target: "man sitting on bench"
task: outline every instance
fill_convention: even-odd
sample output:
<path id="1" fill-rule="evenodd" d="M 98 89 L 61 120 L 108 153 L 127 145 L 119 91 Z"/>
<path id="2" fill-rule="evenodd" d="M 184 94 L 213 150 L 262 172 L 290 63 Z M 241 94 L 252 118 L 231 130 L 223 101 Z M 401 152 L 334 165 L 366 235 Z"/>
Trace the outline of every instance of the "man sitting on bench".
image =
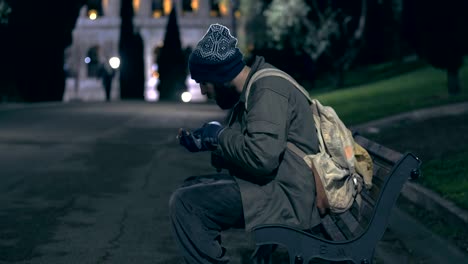
<path id="1" fill-rule="evenodd" d="M 233 37 L 225 26 L 213 23 L 189 57 L 189 67 L 192 78 L 200 85 L 201 93 L 214 100 L 223 109 L 233 109 L 229 122 L 224 126 L 217 122 L 210 122 L 191 132 L 181 129 L 179 133 L 180 144 L 192 152 L 205 151 L 213 151 L 213 160 L 218 165 L 228 169 L 229 173 L 190 177 L 172 195 L 169 202 L 173 231 L 186 263 L 227 263 L 226 249 L 221 245 L 220 232 L 226 229 L 244 227 L 248 232 L 255 226 L 265 224 L 284 224 L 307 230 L 312 228 L 320 223 L 320 217 L 315 204 L 315 183 L 310 169 L 304 161 L 287 148 L 287 142 L 291 142 L 305 152 L 313 154 L 319 151 L 317 136 L 312 113 L 307 98 L 288 81 L 280 77 L 270 76 L 255 81 L 251 87 L 247 103 L 245 88 L 253 74 L 261 69 L 274 67 L 258 56 L 250 67 L 245 65 L 243 55 L 237 47 L 237 39 Z"/>

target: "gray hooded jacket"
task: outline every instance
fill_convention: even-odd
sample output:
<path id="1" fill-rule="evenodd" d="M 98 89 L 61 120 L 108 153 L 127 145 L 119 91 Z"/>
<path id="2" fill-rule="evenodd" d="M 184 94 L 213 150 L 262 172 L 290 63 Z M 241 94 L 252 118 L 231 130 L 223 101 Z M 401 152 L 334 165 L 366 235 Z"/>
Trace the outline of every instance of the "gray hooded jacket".
<path id="1" fill-rule="evenodd" d="M 247 232 L 259 224 L 286 224 L 304 229 L 308 229 L 318 224 L 320 219 L 315 203 L 315 182 L 311 171 L 303 160 L 287 148 L 287 142 L 291 142 L 307 153 L 318 153 L 318 142 L 312 113 L 307 100 L 291 83 L 280 77 L 265 77 L 256 81 L 252 86 L 248 98 L 248 109 L 245 109 L 245 93 L 247 84 L 253 74 L 257 71 L 264 68 L 275 68 L 260 57 L 256 57 L 245 85 L 238 104 L 234 108 L 228 125 L 220 135 L 219 145 L 217 150 L 224 159 L 232 164 L 230 171 L 239 184 L 242 199 L 246 228 Z"/>

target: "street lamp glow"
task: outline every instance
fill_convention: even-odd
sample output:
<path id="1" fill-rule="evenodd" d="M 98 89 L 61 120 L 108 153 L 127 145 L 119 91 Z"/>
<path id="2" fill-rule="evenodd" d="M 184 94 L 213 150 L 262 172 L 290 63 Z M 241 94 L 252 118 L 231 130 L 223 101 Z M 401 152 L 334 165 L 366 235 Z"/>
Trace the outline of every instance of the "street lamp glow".
<path id="1" fill-rule="evenodd" d="M 181 96 L 182 101 L 186 103 L 190 102 L 192 98 L 192 94 L 189 92 L 183 92 Z"/>
<path id="2" fill-rule="evenodd" d="M 90 57 L 86 57 L 84 60 L 85 63 L 88 64 L 91 62 L 91 58 Z"/>
<path id="3" fill-rule="evenodd" d="M 120 59 L 117 57 L 113 57 L 109 59 L 109 63 L 112 68 L 115 69 L 119 68 L 120 64 Z"/>
<path id="4" fill-rule="evenodd" d="M 98 15 L 97 10 L 91 9 L 93 10 L 89 10 L 88 15 L 90 20 L 94 20 L 97 19 L 97 18 Z"/>

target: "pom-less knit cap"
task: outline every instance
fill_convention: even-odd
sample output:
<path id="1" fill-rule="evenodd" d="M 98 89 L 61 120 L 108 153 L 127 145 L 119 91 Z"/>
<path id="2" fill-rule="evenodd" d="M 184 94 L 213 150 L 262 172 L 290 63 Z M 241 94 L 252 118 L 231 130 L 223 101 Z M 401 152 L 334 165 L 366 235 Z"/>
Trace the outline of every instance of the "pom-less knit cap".
<path id="1" fill-rule="evenodd" d="M 237 44 L 237 39 L 231 35 L 228 28 L 219 24 L 212 24 L 194 49 L 189 58 L 189 67 L 192 79 L 200 83 L 201 82 L 224 83 L 232 81 L 241 71 L 245 65 L 242 54 L 236 46 Z"/>

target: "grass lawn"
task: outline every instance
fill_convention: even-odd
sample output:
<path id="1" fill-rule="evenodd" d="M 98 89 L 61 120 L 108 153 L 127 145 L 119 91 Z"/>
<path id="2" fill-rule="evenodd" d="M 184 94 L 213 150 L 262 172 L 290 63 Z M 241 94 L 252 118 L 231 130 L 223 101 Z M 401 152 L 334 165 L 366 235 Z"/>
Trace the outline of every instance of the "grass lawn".
<path id="1" fill-rule="evenodd" d="M 390 78 L 363 85 L 333 91 L 314 94 L 312 89 L 311 96 L 319 100 L 325 105 L 333 106 L 336 111 L 347 125 L 357 124 L 391 115 L 416 109 L 464 101 L 468 101 L 468 65 L 461 69 L 460 76 L 463 89 L 459 95 L 453 96 L 447 95 L 446 74 L 444 71 L 430 67 L 425 67 Z"/>
<path id="2" fill-rule="evenodd" d="M 442 193 L 445 197 L 456 202 L 460 206 L 467 210 L 468 210 L 468 165 L 468 151 L 464 149 L 458 153 L 450 154 L 445 158 L 430 160 L 423 166 L 425 178 L 424 183 L 430 188 Z"/>
<path id="3" fill-rule="evenodd" d="M 428 120 L 408 123 L 403 121 L 394 124 L 390 127 L 382 129 L 379 133 L 373 134 L 365 134 L 365 136 L 401 152 L 406 151 L 411 151 L 422 160 L 422 177 L 418 182 L 435 191 L 445 198 L 451 200 L 463 209 L 468 210 L 468 114 L 457 116 L 451 116 L 432 118 Z"/>
<path id="4" fill-rule="evenodd" d="M 418 182 L 435 191 L 444 197 L 454 202 L 463 209 L 468 210 L 468 114 L 463 115 L 440 117 L 414 122 L 398 121 L 374 134 L 365 134 L 365 136 L 391 148 L 403 152 L 409 150 L 421 158 L 422 162 L 422 177 Z M 326 93 L 310 94 L 326 105 L 333 106 L 344 122 L 348 125 L 354 125 L 396 114 L 417 109 L 464 101 L 468 101 L 468 62 L 460 73 L 462 88 L 461 94 L 454 96 L 449 96 L 447 92 L 446 76 L 444 71 L 428 67 L 421 68 L 398 76 L 363 85 Z M 462 249 L 468 251 L 468 230 L 464 227 L 455 227 L 442 224 L 443 220 L 416 208 L 406 208 L 416 219 L 424 219 L 423 223 L 437 233 L 452 240 Z"/>

